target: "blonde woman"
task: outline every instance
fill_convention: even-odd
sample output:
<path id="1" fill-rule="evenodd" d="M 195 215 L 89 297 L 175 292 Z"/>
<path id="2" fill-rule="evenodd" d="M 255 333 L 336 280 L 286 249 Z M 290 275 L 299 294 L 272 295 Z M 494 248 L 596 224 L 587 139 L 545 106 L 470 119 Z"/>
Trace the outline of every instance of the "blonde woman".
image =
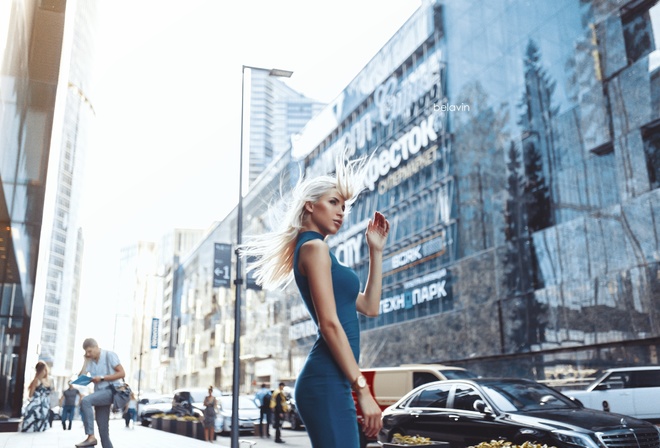
<path id="1" fill-rule="evenodd" d="M 35 367 L 35 375 L 28 387 L 28 395 L 30 400 L 25 409 L 22 427 L 22 432 L 38 432 L 45 431 L 50 426 L 49 422 L 50 402 L 50 394 L 52 390 L 52 385 L 48 375 L 48 367 L 43 361 L 39 361 Z"/>
<path id="2" fill-rule="evenodd" d="M 365 158 L 350 161 L 342 154 L 336 159 L 336 174 L 300 180 L 291 193 L 283 222 L 278 230 L 252 238 L 242 247 L 241 256 L 255 256 L 258 260 L 252 265 L 258 282 L 271 290 L 289 282 L 292 273 L 309 313 L 319 329 L 317 338 L 296 381 L 295 394 L 296 404 L 314 448 L 359 448 L 359 437 L 356 410 L 351 391 L 355 391 L 364 416 L 363 431 L 369 437 L 375 437 L 382 426 L 380 409 L 372 396 L 359 367 L 359 327 L 357 312 L 374 317 L 379 311 L 382 282 L 382 255 L 390 227 L 389 223 L 381 213 L 375 212 L 367 227 L 365 235 L 369 250 L 369 273 L 364 290 L 360 291 L 360 280 L 353 270 L 338 263 L 325 241 L 327 236 L 337 234 L 350 207 L 362 189 L 366 164 Z"/>

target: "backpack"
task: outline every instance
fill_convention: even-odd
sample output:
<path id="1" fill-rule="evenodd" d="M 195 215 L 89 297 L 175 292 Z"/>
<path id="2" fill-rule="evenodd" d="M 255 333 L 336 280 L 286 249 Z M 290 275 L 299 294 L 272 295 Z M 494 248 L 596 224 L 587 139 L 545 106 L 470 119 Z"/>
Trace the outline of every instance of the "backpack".
<path id="1" fill-rule="evenodd" d="M 272 396 L 270 392 L 267 392 L 263 397 L 261 401 L 261 409 L 264 410 L 269 410 L 270 408 L 270 404 Z"/>

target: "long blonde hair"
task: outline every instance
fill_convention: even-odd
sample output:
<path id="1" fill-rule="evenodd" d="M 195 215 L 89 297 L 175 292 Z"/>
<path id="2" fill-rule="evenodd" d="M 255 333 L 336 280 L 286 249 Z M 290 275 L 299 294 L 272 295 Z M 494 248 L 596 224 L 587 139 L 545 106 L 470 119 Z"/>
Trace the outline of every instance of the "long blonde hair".
<path id="1" fill-rule="evenodd" d="M 301 230 L 307 213 L 304 205 L 309 202 L 315 203 L 331 189 L 336 188 L 345 201 L 345 216 L 349 213 L 350 207 L 364 187 L 368 158 L 364 157 L 352 160 L 348 159 L 346 150 L 339 152 L 335 159 L 335 173 L 306 179 L 301 175 L 295 186 L 287 197 L 283 194 L 280 206 L 284 208 L 279 225 L 274 231 L 248 237 L 248 241 L 239 248 L 241 257 L 255 257 L 248 270 L 254 271 L 256 282 L 268 290 L 288 285 L 292 278 L 294 253 L 298 234 Z"/>

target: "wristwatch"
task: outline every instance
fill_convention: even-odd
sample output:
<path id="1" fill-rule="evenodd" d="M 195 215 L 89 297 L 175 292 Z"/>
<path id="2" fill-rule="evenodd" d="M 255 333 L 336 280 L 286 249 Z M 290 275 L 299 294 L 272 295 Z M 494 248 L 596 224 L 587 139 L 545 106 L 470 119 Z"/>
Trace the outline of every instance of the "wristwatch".
<path id="1" fill-rule="evenodd" d="M 351 386 L 354 391 L 357 391 L 363 389 L 367 387 L 367 383 L 366 379 L 363 375 L 359 375 L 352 384 Z"/>
<path id="2" fill-rule="evenodd" d="M 105 378 L 102 374 L 102 376 L 100 376 L 100 380 L 103 381 L 105 380 Z"/>

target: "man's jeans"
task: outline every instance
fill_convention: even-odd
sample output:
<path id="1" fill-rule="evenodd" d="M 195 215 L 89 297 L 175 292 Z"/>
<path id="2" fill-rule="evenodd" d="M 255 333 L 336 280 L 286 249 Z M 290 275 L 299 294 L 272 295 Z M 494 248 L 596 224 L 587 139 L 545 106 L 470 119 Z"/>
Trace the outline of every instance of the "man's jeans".
<path id="1" fill-rule="evenodd" d="M 271 413 L 270 409 L 266 409 L 260 408 L 260 416 L 259 421 L 261 432 L 261 437 L 265 436 L 270 437 L 269 432 L 269 427 L 271 424 Z M 264 435 L 264 428 L 263 424 L 264 416 L 266 420 L 265 433 Z"/>
<path id="2" fill-rule="evenodd" d="M 81 411 L 85 434 L 90 435 L 94 434 L 94 413 L 96 416 L 96 420 L 99 431 L 102 448 L 114 448 L 109 437 L 109 420 L 111 408 L 113 400 L 112 391 L 109 387 L 94 391 L 96 392 L 84 397 L 81 402 Z"/>
<path id="3" fill-rule="evenodd" d="M 61 418 L 63 427 L 66 431 L 66 421 L 68 420 L 69 423 L 68 428 L 70 430 L 72 425 L 72 421 L 74 417 L 75 413 L 75 405 L 66 405 L 62 407 L 62 413 Z"/>

